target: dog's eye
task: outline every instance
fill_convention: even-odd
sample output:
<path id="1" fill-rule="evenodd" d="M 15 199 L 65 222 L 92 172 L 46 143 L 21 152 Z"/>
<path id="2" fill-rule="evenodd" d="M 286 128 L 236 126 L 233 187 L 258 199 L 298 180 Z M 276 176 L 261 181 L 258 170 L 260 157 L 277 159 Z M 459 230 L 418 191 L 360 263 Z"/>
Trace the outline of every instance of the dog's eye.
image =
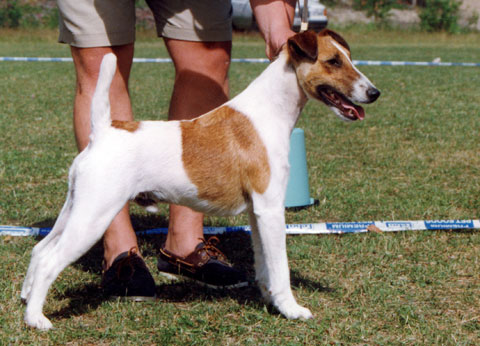
<path id="1" fill-rule="evenodd" d="M 336 67 L 340 67 L 342 64 L 341 60 L 339 58 L 335 57 L 336 58 L 333 58 L 327 61 L 328 64 Z"/>

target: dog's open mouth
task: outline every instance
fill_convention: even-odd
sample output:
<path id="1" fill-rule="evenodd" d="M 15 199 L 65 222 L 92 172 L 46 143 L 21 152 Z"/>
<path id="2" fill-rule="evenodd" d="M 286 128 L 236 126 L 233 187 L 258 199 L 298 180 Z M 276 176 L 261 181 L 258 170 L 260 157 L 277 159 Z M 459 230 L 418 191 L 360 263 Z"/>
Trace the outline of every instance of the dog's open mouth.
<path id="1" fill-rule="evenodd" d="M 334 107 L 346 118 L 353 120 L 363 120 L 365 116 L 364 109 L 360 106 L 356 105 L 347 99 L 343 94 L 328 86 L 318 86 L 317 89 L 318 93 L 322 100 L 327 106 Z"/>

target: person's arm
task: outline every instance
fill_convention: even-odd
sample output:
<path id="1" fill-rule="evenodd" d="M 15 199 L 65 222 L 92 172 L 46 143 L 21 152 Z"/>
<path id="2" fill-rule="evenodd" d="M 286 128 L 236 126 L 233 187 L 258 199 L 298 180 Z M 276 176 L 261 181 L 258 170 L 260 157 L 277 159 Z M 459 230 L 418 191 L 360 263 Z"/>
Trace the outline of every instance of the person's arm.
<path id="1" fill-rule="evenodd" d="M 266 55 L 271 60 L 278 54 L 281 48 L 286 42 L 288 38 L 296 33 L 291 29 L 293 22 L 295 7 L 295 0 L 250 0 L 251 6 L 257 22 L 260 31 L 266 43 Z"/>
<path id="2" fill-rule="evenodd" d="M 259 28 L 262 35 L 265 40 L 267 57 L 271 60 L 276 56 L 289 37 L 293 36 L 296 32 L 292 31 L 293 18 L 295 11 L 295 0 L 249 0 Z"/>

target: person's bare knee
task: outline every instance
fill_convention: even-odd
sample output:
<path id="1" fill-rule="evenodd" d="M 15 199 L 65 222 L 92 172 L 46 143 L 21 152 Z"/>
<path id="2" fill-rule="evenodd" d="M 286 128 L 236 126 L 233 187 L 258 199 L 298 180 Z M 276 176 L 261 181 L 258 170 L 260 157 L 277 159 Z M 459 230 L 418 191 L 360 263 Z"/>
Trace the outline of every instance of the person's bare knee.
<path id="1" fill-rule="evenodd" d="M 194 42 L 165 39 L 166 45 L 174 63 L 176 72 L 174 90 L 172 96 L 169 113 L 169 119 L 174 120 L 189 119 L 207 112 L 227 101 L 229 92 L 228 79 L 228 75 L 231 53 L 231 42 L 227 41 L 223 42 Z"/>
<path id="2" fill-rule="evenodd" d="M 180 71 L 183 69 L 187 69 L 206 74 L 210 74 L 211 76 L 225 78 L 229 69 L 231 53 L 231 41 L 213 42 L 200 42 L 184 41 L 165 38 L 165 43 L 175 65 L 176 71 Z"/>
<path id="3" fill-rule="evenodd" d="M 90 131 L 90 114 L 91 102 L 95 89 L 102 57 L 111 51 L 117 55 L 117 61 L 118 69 L 113 81 L 110 92 L 112 118 L 118 120 L 132 120 L 133 118 L 128 90 L 128 82 L 133 55 L 133 44 L 128 45 L 109 47 L 81 48 L 71 47 L 71 51 L 74 62 L 77 77 L 75 98 L 74 105 L 74 127 L 77 144 L 79 150 L 83 150 L 88 143 Z"/>

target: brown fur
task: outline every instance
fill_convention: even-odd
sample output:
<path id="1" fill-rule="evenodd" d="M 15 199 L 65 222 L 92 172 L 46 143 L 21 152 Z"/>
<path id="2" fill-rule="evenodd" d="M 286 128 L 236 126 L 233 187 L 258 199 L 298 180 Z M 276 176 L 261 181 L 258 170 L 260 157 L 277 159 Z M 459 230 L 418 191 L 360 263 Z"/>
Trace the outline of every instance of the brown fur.
<path id="1" fill-rule="evenodd" d="M 337 33 L 331 30 L 325 29 L 319 33 L 319 36 L 329 36 L 331 37 L 341 45 L 345 48 L 346 48 L 349 53 L 350 53 L 350 48 L 348 44 L 344 38 Z"/>
<path id="2" fill-rule="evenodd" d="M 140 124 L 140 122 L 136 121 L 127 121 L 113 120 L 112 123 L 112 127 L 119 129 L 124 130 L 131 132 L 135 132 L 139 128 Z"/>
<path id="3" fill-rule="evenodd" d="M 317 94 L 316 86 L 324 84 L 334 88 L 348 97 L 352 92 L 352 81 L 356 80 L 359 75 L 345 56 L 331 43 L 334 41 L 341 45 L 346 51 L 348 58 L 351 58 L 348 44 L 341 36 L 330 30 L 324 30 L 318 34 L 312 32 L 304 33 L 311 39 L 306 39 L 300 40 L 295 36 L 288 41 L 288 51 L 291 63 L 297 66 L 305 62 L 309 62 L 311 53 L 306 53 L 311 51 L 314 47 L 318 51 L 316 61 L 310 63 L 314 64 L 315 68 L 305 68 L 301 67 L 297 69 L 297 74 L 303 75 L 298 79 L 302 81 L 303 87 L 310 95 L 315 97 Z M 312 41 L 313 34 L 316 38 L 316 42 Z M 335 60 L 340 64 L 332 64 Z"/>
<path id="4" fill-rule="evenodd" d="M 301 35 L 296 35 L 289 39 L 288 44 L 288 49 L 290 57 L 295 60 L 299 61 L 305 59 L 314 62 L 317 58 L 318 54 L 317 39 L 317 34 L 312 31 L 308 31 Z"/>
<path id="5" fill-rule="evenodd" d="M 192 182 L 197 186 L 199 198 L 209 201 L 220 209 L 237 209 L 248 199 L 248 195 L 253 191 L 263 193 L 267 189 L 270 178 L 270 170 L 267 152 L 265 147 L 254 127 L 247 117 L 227 106 L 224 106 L 216 110 L 192 121 L 181 122 L 183 152 L 182 157 L 185 169 Z"/>

